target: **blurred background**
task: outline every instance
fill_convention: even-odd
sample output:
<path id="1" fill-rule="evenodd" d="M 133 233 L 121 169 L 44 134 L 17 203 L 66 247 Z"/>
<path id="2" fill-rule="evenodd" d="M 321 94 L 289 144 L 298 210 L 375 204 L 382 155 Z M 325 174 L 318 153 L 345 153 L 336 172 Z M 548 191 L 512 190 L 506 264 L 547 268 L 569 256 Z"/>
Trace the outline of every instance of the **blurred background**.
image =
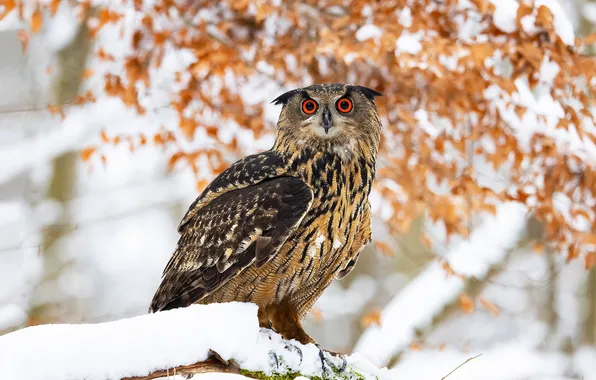
<path id="1" fill-rule="evenodd" d="M 443 0 L 317 1 L 241 0 L 204 1 L 192 0 L 0 1 L 0 334 L 36 324 L 103 322 L 145 313 L 178 237 L 176 227 L 190 203 L 215 175 L 241 156 L 270 148 L 280 108 L 269 103 L 285 90 L 314 83 L 333 82 L 357 83 L 384 93 L 378 101 L 385 127 L 376 185 L 371 197 L 374 213 L 374 243 L 366 248 L 351 276 L 329 287 L 306 319 L 306 329 L 323 347 L 342 352 L 358 351 L 378 365 L 392 368 L 397 378 L 439 379 L 465 359 L 482 353 L 476 360 L 488 379 L 596 379 L 596 198 L 596 130 L 594 119 L 596 2 L 588 0 Z M 468 378 L 463 367 L 457 378 Z"/>

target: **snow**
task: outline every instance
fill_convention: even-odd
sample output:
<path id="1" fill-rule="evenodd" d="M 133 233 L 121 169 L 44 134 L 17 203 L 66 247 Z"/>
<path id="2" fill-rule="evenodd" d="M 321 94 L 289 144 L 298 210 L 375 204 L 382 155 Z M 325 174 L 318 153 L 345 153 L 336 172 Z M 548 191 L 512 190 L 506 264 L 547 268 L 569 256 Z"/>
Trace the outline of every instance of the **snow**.
<path id="1" fill-rule="evenodd" d="M 514 341 L 485 350 L 480 351 L 474 350 L 466 354 L 458 350 L 448 349 L 441 352 L 431 351 L 412 352 L 404 355 L 399 364 L 392 372 L 396 379 L 403 378 L 411 378 L 414 373 L 415 378 L 421 380 L 440 379 L 470 358 L 480 355 L 458 368 L 448 379 L 453 380 L 505 380 L 532 379 L 551 379 L 560 374 L 560 368 L 564 368 L 569 364 L 569 360 L 564 354 L 553 352 L 538 352 L 522 343 Z"/>
<path id="2" fill-rule="evenodd" d="M 25 227 L 35 223 L 32 210 L 22 201 L 14 201 L 12 202 L 0 202 L 0 214 L 2 218 L 0 222 L 0 229 L 3 239 L 0 240 L 0 279 L 2 280 L 0 288 L 0 331 L 17 327 L 25 323 L 29 307 L 29 299 L 37 284 L 41 275 L 41 259 L 39 255 L 39 235 L 35 233 L 22 233 Z"/>
<path id="3" fill-rule="evenodd" d="M 372 298 L 376 290 L 377 284 L 374 278 L 366 275 L 359 275 L 352 279 L 350 284 L 347 288 L 343 288 L 338 282 L 333 282 L 326 290 L 317 301 L 315 306 L 321 313 L 323 318 L 333 320 L 339 316 L 354 315 L 360 312 Z M 351 302 L 344 302 L 347 298 Z"/>
<path id="4" fill-rule="evenodd" d="M 586 19 L 592 23 L 596 23 L 596 3 L 590 2 L 586 2 L 583 6 L 583 10 L 582 14 Z"/>
<path id="5" fill-rule="evenodd" d="M 0 331 L 5 330 L 21 325 L 25 323 L 27 319 L 27 314 L 25 310 L 17 305 L 13 304 L 7 304 L 0 308 Z"/>
<path id="6" fill-rule="evenodd" d="M 81 109 L 72 110 L 67 118 L 62 123 L 52 126 L 47 126 L 46 130 L 27 140 L 18 143 L 0 145 L 0 185 L 24 171 L 51 160 L 56 157 L 67 152 L 82 149 L 91 136 L 98 134 L 102 121 L 102 117 L 109 117 L 113 115 L 114 105 L 119 101 L 112 99 L 98 105 L 94 104 Z M 89 119 L 88 115 L 95 115 L 93 119 Z M 25 151 L 28 154 L 20 154 Z"/>
<path id="7" fill-rule="evenodd" d="M 267 373 L 297 371 L 306 376 L 321 376 L 323 372 L 318 349 L 314 344 L 302 345 L 293 341 L 288 342 L 269 330 L 261 330 L 258 324 L 256 304 L 225 303 L 221 304 L 198 305 L 106 323 L 74 325 L 44 325 L 31 327 L 0 337 L 0 371 L 7 379 L 42 380 L 58 380 L 80 379 L 93 380 L 118 379 L 129 376 L 141 376 L 157 370 L 192 364 L 207 359 L 210 350 L 216 351 L 224 360 L 234 359 L 242 369 Z M 358 355 L 347 358 L 348 366 L 345 370 L 346 378 L 352 378 L 356 369 L 367 379 L 390 378 L 388 369 L 378 369 Z M 340 366 L 342 360 L 329 356 L 328 360 Z M 56 342 L 60 343 L 60 349 L 56 349 Z"/>
<path id="8" fill-rule="evenodd" d="M 176 228 L 179 218 L 196 195 L 196 177 L 181 164 L 170 174 L 164 164 L 170 152 L 144 147 L 131 154 L 126 146 L 102 148 L 108 159 L 105 167 L 97 157 L 77 166 L 72 197 L 60 202 L 47 197 L 47 188 L 53 176 L 52 160 L 66 152 L 75 152 L 98 141 L 98 132 L 105 129 L 110 137 L 120 133 L 154 133 L 161 127 L 178 135 L 178 116 L 168 106 L 172 96 L 187 82 L 189 74 L 178 84 L 174 74 L 197 60 L 191 52 L 166 49 L 161 68 L 150 70 L 151 92 L 140 87 L 140 101 L 148 112 L 139 116 L 103 93 L 103 76 L 108 73 L 122 74 L 126 55 L 130 53 L 130 35 L 143 16 L 132 9 L 131 2 L 96 0 L 126 14 L 122 22 L 104 26 L 97 36 L 93 49 L 103 48 L 117 59 L 106 63 L 89 54 L 88 67 L 96 73 L 83 83 L 82 91 L 94 90 L 98 103 L 76 110 L 67 106 L 65 121 L 43 110 L 53 94 L 53 77 L 45 75 L 47 66 L 53 62 L 55 50 L 65 46 L 74 35 L 73 12 L 63 0 L 55 18 L 45 17 L 42 31 L 31 38 L 26 59 L 15 60 L 21 50 L 16 31 L 30 27 L 12 12 L 0 24 L 0 41 L 4 52 L 0 73 L 5 90 L 0 90 L 0 109 L 42 109 L 1 115 L 0 129 L 0 334 L 33 322 L 98 322 L 144 314 L 178 237 Z M 476 352 L 483 354 L 447 379 L 563 379 L 562 374 L 594 380 L 595 347 L 585 347 L 570 355 L 560 354 L 569 340 L 575 348 L 581 342 L 587 294 L 583 257 L 569 264 L 557 263 L 557 279 L 550 282 L 546 256 L 518 249 L 505 261 L 503 249 L 520 229 L 521 213 L 511 210 L 508 223 L 488 220 L 473 233 L 472 240 L 450 246 L 434 238 L 431 252 L 400 250 L 398 257 L 383 257 L 370 247 L 364 251 L 352 276 L 333 283 L 314 304 L 320 314 L 306 318 L 307 332 L 326 347 L 348 353 L 360 336 L 360 317 L 390 302 L 382 313 L 382 327 L 370 326 L 358 344 L 364 350 L 349 357 L 350 364 L 372 375 L 378 370 L 365 357 L 370 355 L 380 361 L 401 354 L 392 372 L 381 371 L 384 378 L 439 379 Z M 60 371 L 89 369 L 101 379 L 107 367 L 99 368 L 104 351 L 117 350 L 116 369 L 129 371 L 128 364 L 149 364 L 143 350 L 152 349 L 163 365 L 179 360 L 160 353 L 164 350 L 184 351 L 199 348 L 201 352 L 181 353 L 189 361 L 205 354 L 202 342 L 186 342 L 189 336 L 205 337 L 246 357 L 243 366 L 273 370 L 266 347 L 272 347 L 294 366 L 299 362 L 295 352 L 287 349 L 277 335 L 264 333 L 255 328 L 254 309 L 240 307 L 212 313 L 236 325 L 242 324 L 249 329 L 237 335 L 235 327 L 216 332 L 217 322 L 204 326 L 207 317 L 190 307 L 188 317 L 168 313 L 166 328 L 149 315 L 134 319 L 142 334 L 123 321 L 93 325 L 58 325 L 28 329 L 0 338 L 1 342 L 17 342 L 15 353 L 0 349 L 0 371 L 13 365 L 37 367 L 35 360 Z M 549 92 L 561 68 L 546 55 L 541 63 L 537 88 L 530 89 L 525 78 L 519 78 L 513 98 L 494 85 L 485 95 L 524 145 L 538 132 L 554 138 L 559 150 L 573 153 L 591 163 L 596 157 L 596 148 L 588 138 L 580 138 L 572 125 L 569 131 L 555 128 L 564 111 Z M 466 282 L 448 274 L 436 263 L 429 264 L 429 255 L 443 255 L 456 272 L 483 278 L 492 263 L 498 263 L 500 274 L 492 276 L 482 295 L 503 310 L 497 319 L 478 306 L 475 313 L 455 316 L 430 327 L 429 321 L 456 297 Z M 202 87 L 215 97 L 225 86 L 239 93 L 247 104 L 264 103 L 265 121 L 273 127 L 281 109 L 268 102 L 295 84 L 281 85 L 267 75 L 274 72 L 266 58 L 256 65 L 261 72 L 242 84 L 229 71 L 224 78 L 206 77 Z M 380 225 L 404 214 L 384 197 L 406 204 L 410 200 L 398 182 L 380 177 L 370 196 L 375 218 L 375 239 L 402 249 L 402 236 L 393 236 Z M 423 58 L 430 35 L 412 31 L 413 11 L 407 5 L 388 16 L 406 29 L 395 43 L 394 54 L 421 55 L 400 60 L 399 64 L 434 70 Z M 472 1 L 458 0 L 450 17 L 456 29 L 452 37 L 467 43 L 503 43 L 509 36 L 487 40 L 488 22 L 481 21 Z M 206 123 L 220 126 L 218 138 L 225 142 L 237 137 L 240 152 L 226 153 L 225 160 L 235 160 L 235 156 L 269 148 L 274 138 L 270 132 L 257 139 L 252 131 L 207 112 L 198 116 Z M 386 31 L 379 26 L 374 4 L 361 8 L 366 19 L 354 28 L 359 42 L 378 42 Z M 556 1 L 537 1 L 553 10 L 555 31 L 566 44 L 573 44 L 573 24 L 567 21 L 569 0 L 561 8 Z M 497 11 L 493 21 L 500 30 L 515 32 L 517 1 L 493 0 Z M 430 138 L 450 131 L 454 125 L 441 123 L 430 110 L 414 109 L 419 128 Z M 448 343 L 444 352 L 424 348 L 419 353 L 406 350 L 417 328 L 426 328 L 429 344 Z M 192 140 L 179 140 L 184 151 L 221 146 L 200 127 Z M 68 232 L 42 253 L 40 247 L 51 223 L 65 223 Z M 479 172 L 490 186 L 505 190 L 511 185 L 501 177 L 507 170 Z M 263 21 L 270 40 L 290 25 L 277 15 Z M 554 288 L 557 322 L 551 327 L 544 321 L 549 287 Z M 514 69 L 502 61 L 506 55 L 499 50 L 486 60 L 507 78 Z M 451 70 L 463 68 L 460 54 L 440 55 L 440 64 Z M 521 19 L 521 29 L 530 35 L 538 32 L 535 12 Z M 309 347 L 304 372 L 320 370 L 317 351 Z M 570 198 L 555 197 L 562 216 L 569 218 Z M 357 48 L 344 56 L 346 64 L 368 58 Z M 211 9 L 200 9 L 197 18 L 214 22 L 219 15 Z M 81 363 L 68 361 L 78 351 L 99 357 L 98 363 L 85 356 Z M 583 17 L 596 21 L 596 6 L 583 4 Z M 331 73 L 329 56 L 314 55 L 322 70 Z M 204 157 L 199 159 L 201 177 L 209 180 L 212 175 Z M 175 30 L 181 25 L 157 18 L 157 27 Z M 327 15 L 345 16 L 345 9 L 338 6 L 326 8 Z M 299 55 L 285 56 L 290 69 L 298 70 Z M 486 149 L 499 149 L 487 135 L 480 142 Z M 527 108 L 523 117 L 516 113 L 510 102 Z M 596 131 L 590 120 L 583 119 L 584 132 Z M 208 374 L 209 378 L 239 378 L 228 374 Z M 255 339 L 241 348 L 235 338 Z M 205 108 L 199 100 L 191 104 L 194 111 Z M 311 5 L 299 8 L 315 16 Z M 16 377 L 28 379 L 28 367 Z M 400 142 L 384 140 L 398 150 Z M 443 6 L 433 1 L 426 10 Z M 339 240 L 324 242 L 337 248 Z M 417 239 L 414 231 L 403 240 Z M 149 10 L 156 1 L 142 3 Z M 585 220 L 573 225 L 588 228 Z M 41 349 L 31 350 L 32 342 Z M 196 74 L 207 74 L 209 67 Z"/>
<path id="9" fill-rule="evenodd" d="M 549 8 L 553 15 L 553 22 L 555 30 L 565 44 L 572 46 L 575 41 L 575 35 L 573 26 L 567 14 L 561 5 L 557 0 L 538 0 L 534 3 L 535 9 L 533 14 L 524 17 L 521 21 L 522 26 L 525 32 L 532 34 L 536 32 L 535 22 L 536 18 L 535 16 L 538 8 L 543 5 Z M 507 33 L 512 33 L 517 30 L 517 26 L 516 22 L 519 5 L 516 0 L 489 0 L 495 6 L 494 23 L 498 28 Z"/>
<path id="10" fill-rule="evenodd" d="M 533 135 L 537 133 L 542 133 L 552 138 L 561 152 L 572 152 L 583 159 L 596 160 L 596 145 L 588 139 L 580 137 L 573 126 L 567 130 L 557 127 L 559 120 L 566 115 L 560 103 L 553 99 L 547 88 L 542 91 L 532 91 L 529 86 L 527 78 L 521 77 L 515 81 L 517 91 L 510 96 L 496 86 L 490 86 L 485 92 L 485 96 L 493 101 L 500 115 L 515 132 L 516 136 L 522 147 L 527 147 Z M 543 60 L 540 72 L 541 78 L 546 84 L 553 79 L 559 69 L 555 64 Z M 517 105 L 526 108 L 526 112 L 521 116 L 515 112 L 513 105 Z M 584 128 L 589 127 L 589 119 L 584 117 Z M 538 116 L 544 116 L 546 120 L 538 119 Z"/>
<path id="11" fill-rule="evenodd" d="M 584 380 L 596 380 L 596 348 L 594 347 L 584 346 L 577 350 L 573 358 L 573 368 L 580 376 Z"/>
<path id="12" fill-rule="evenodd" d="M 356 39 L 359 41 L 365 41 L 369 39 L 378 39 L 383 34 L 382 30 L 378 27 L 374 25 L 370 24 L 361 27 L 357 30 L 356 35 Z"/>
<path id="13" fill-rule="evenodd" d="M 489 0 L 495 7 L 495 11 L 493 16 L 494 24 L 500 29 L 504 32 L 509 33 L 514 33 L 517 29 L 516 20 L 517 14 L 517 10 L 519 6 L 518 2 L 515 0 Z"/>
<path id="14" fill-rule="evenodd" d="M 574 45 L 575 41 L 575 35 L 573 25 L 566 11 L 564 10 L 559 1 L 555 0 L 535 0 L 535 7 L 538 8 L 543 5 L 549 8 L 553 15 L 554 19 L 553 21 L 555 29 L 557 33 L 561 39 L 565 44 L 570 46 Z"/>
<path id="15" fill-rule="evenodd" d="M 60 2 L 55 15 L 47 18 L 47 26 L 46 39 L 53 50 L 58 51 L 66 46 L 75 36 L 77 32 L 78 21 L 77 20 L 77 15 L 74 9 L 66 2 Z"/>
<path id="16" fill-rule="evenodd" d="M 366 329 L 353 350 L 362 354 L 377 365 L 386 365 L 393 356 L 408 345 L 415 336 L 416 329 L 423 327 L 430 323 L 435 316 L 463 290 L 465 282 L 460 276 L 447 275 L 440 262 L 432 261 L 423 271 L 399 292 L 381 312 L 381 325 L 372 325 Z M 445 258 L 455 273 L 468 277 L 483 278 L 491 267 L 504 259 L 508 251 L 516 244 L 525 226 L 527 209 L 518 203 L 506 203 L 499 206 L 495 217 L 489 218 L 472 232 L 469 240 L 460 242 L 449 251 Z M 503 231 L 499 234 L 491 234 L 490 231 Z"/>
<path id="17" fill-rule="evenodd" d="M 406 53 L 414 55 L 418 54 L 422 50 L 422 46 L 420 42 L 421 34 L 419 33 L 414 34 L 404 31 L 397 40 L 396 43 L 395 53 L 397 57 L 402 53 Z"/>
<path id="18" fill-rule="evenodd" d="M 547 54 L 545 55 L 541 64 L 540 70 L 539 72 L 540 80 L 549 84 L 551 84 L 560 71 L 560 66 L 556 63 L 551 61 Z"/>
<path id="19" fill-rule="evenodd" d="M 412 25 L 412 20 L 413 22 L 411 10 L 409 7 L 404 7 L 399 13 L 398 20 L 401 25 L 407 28 L 411 27 Z"/>

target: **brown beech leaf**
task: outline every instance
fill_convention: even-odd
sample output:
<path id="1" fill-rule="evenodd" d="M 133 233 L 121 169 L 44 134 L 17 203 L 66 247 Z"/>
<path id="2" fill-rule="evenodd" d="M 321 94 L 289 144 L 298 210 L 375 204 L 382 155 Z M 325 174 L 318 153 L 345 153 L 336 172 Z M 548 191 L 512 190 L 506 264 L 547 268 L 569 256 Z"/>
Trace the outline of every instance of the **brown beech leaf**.
<path id="1" fill-rule="evenodd" d="M 0 12 L 0 21 L 5 18 L 8 14 L 14 10 L 16 6 L 16 0 L 0 0 L 0 7 L 2 7 L 2 12 Z"/>
<path id="2" fill-rule="evenodd" d="M 43 17 L 40 9 L 38 7 L 33 13 L 31 17 L 30 26 L 32 33 L 38 33 L 43 25 Z"/>
<path id="3" fill-rule="evenodd" d="M 372 311 L 363 316 L 361 320 L 361 326 L 363 329 L 368 327 L 373 324 L 378 325 L 376 326 L 381 326 L 381 311 L 380 309 L 376 309 Z"/>
<path id="4" fill-rule="evenodd" d="M 483 308 L 493 315 L 493 316 L 497 317 L 500 315 L 500 311 L 499 307 L 485 299 L 484 297 L 479 297 L 479 300 Z"/>
<path id="5" fill-rule="evenodd" d="M 459 296 L 458 300 L 459 308 L 465 313 L 469 314 L 473 312 L 475 308 L 474 301 L 470 296 L 463 294 Z"/>
<path id="6" fill-rule="evenodd" d="M 588 270 L 593 269 L 596 264 L 596 252 L 590 252 L 586 254 L 585 261 L 585 269 Z"/>
<path id="7" fill-rule="evenodd" d="M 81 157 L 83 161 L 88 161 L 92 155 L 96 152 L 97 148 L 95 147 L 90 147 L 83 149 L 81 152 Z"/>
<path id="8" fill-rule="evenodd" d="M 394 252 L 392 248 L 385 242 L 379 241 L 375 241 L 374 244 L 375 248 L 379 251 L 385 256 L 389 256 L 387 257 L 393 256 Z"/>
<path id="9" fill-rule="evenodd" d="M 21 44 L 22 49 L 24 52 L 26 51 L 30 40 L 30 36 L 29 33 L 23 30 L 19 30 L 17 33 L 19 40 Z"/>

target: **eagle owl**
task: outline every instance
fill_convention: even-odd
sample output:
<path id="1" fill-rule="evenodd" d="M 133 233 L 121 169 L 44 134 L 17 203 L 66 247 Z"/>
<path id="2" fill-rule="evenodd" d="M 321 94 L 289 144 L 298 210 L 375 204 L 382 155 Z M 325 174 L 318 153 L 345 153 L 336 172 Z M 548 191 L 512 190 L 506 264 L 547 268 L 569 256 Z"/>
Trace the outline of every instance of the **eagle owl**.
<path id="1" fill-rule="evenodd" d="M 150 308 L 152 312 L 187 306 L 194 303 L 202 304 L 237 301 L 257 303 L 259 323 L 263 327 L 272 328 L 287 339 L 295 339 L 304 344 L 315 342 L 301 327 L 301 320 L 324 290 L 334 278 L 343 278 L 352 270 L 363 247 L 371 241 L 371 211 L 368 198 L 375 175 L 375 164 L 382 128 L 374 97 L 382 94 L 365 87 L 342 84 L 325 84 L 296 89 L 280 95 L 273 103 L 282 106 L 273 147 L 268 151 L 248 156 L 236 162 L 218 176 L 192 204 L 178 227 L 180 237 L 175 251 L 164 270 L 162 282 L 154 296 Z"/>

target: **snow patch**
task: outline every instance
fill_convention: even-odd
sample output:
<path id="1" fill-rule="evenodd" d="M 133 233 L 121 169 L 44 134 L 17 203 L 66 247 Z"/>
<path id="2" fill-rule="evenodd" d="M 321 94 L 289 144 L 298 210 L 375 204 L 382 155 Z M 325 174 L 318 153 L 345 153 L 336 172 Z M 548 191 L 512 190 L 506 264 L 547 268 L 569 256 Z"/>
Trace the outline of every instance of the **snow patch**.
<path id="1" fill-rule="evenodd" d="M 370 24 L 369 25 L 365 25 L 359 28 L 356 33 L 356 39 L 361 42 L 370 39 L 376 39 L 380 38 L 382 34 L 382 30 L 378 27 L 374 25 Z"/>
<path id="2" fill-rule="evenodd" d="M 404 31 L 396 41 L 395 53 L 397 57 L 402 53 L 406 53 L 414 55 L 418 54 L 422 50 L 422 46 L 420 42 L 421 34 L 419 33 L 414 34 Z"/>
<path id="3" fill-rule="evenodd" d="M 560 71 L 560 66 L 555 62 L 551 61 L 547 54 L 545 55 L 541 64 L 539 75 L 541 81 L 546 83 L 551 84 Z"/>
<path id="4" fill-rule="evenodd" d="M 596 3 L 590 2 L 586 2 L 583 6 L 583 11 L 582 13 L 585 18 L 591 22 L 591 23 L 596 24 Z"/>
<path id="5" fill-rule="evenodd" d="M 106 323 L 75 325 L 42 325 L 28 328 L 0 337 L 0 373 L 6 379 L 49 380 L 68 380 L 72 379 L 101 380 L 145 375 L 156 370 L 191 364 L 207 359 L 210 350 L 216 351 L 224 360 L 234 359 L 241 368 L 252 371 L 262 371 L 267 374 L 277 373 L 298 372 L 306 376 L 324 376 L 318 350 L 314 344 L 302 345 L 294 341 L 286 341 L 270 330 L 260 329 L 257 317 L 257 305 L 235 302 L 218 304 L 198 305 Z M 344 372 L 348 380 L 356 378 L 356 371 L 367 379 L 390 379 L 388 369 L 377 369 L 361 357 L 347 358 L 348 366 Z M 341 366 L 341 359 L 327 356 L 337 366 Z M 55 349 L 56 342 L 60 343 L 60 349 Z"/>
<path id="6" fill-rule="evenodd" d="M 536 0 L 535 7 L 537 8 L 543 5 L 549 8 L 552 13 L 554 18 L 553 22 L 555 30 L 561 39 L 565 44 L 570 46 L 574 45 L 575 41 L 575 35 L 573 25 L 570 20 L 567 14 L 561 5 L 558 0 Z"/>
<path id="7" fill-rule="evenodd" d="M 404 7 L 398 14 L 398 20 L 401 25 L 407 28 L 411 27 L 413 22 L 411 10 L 409 7 Z"/>
<path id="8" fill-rule="evenodd" d="M 498 28 L 504 32 L 508 33 L 512 33 L 516 31 L 517 27 L 516 22 L 517 12 L 519 5 L 516 0 L 489 0 L 495 7 L 495 11 L 493 17 L 494 23 Z"/>

